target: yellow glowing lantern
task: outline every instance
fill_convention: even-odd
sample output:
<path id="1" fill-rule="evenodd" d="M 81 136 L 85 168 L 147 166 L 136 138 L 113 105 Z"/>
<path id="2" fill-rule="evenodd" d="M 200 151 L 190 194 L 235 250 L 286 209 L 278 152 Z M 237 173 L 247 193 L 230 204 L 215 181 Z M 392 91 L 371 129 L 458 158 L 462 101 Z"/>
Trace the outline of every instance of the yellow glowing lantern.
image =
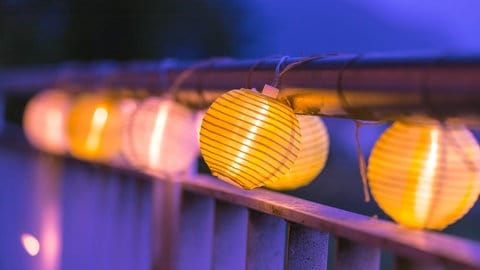
<path id="1" fill-rule="evenodd" d="M 152 97 L 143 101 L 132 115 L 129 123 L 127 127 L 124 131 L 124 151 L 132 165 L 145 170 L 151 173 L 164 176 L 186 171 L 198 155 L 198 143 L 196 142 L 194 114 L 191 110 L 167 98 Z"/>
<path id="2" fill-rule="evenodd" d="M 442 229 L 451 224 L 466 214 L 476 201 L 480 191 L 480 172 L 478 168 L 480 159 L 480 149 L 472 134 L 467 129 L 460 125 L 443 125 L 432 122 L 424 124 L 416 124 L 404 122 L 395 122 L 380 138 L 373 149 L 369 160 L 368 173 L 369 183 L 373 197 L 382 209 L 397 222 L 407 227 L 416 228 Z"/>
<path id="3" fill-rule="evenodd" d="M 292 166 L 299 152 L 301 136 L 298 121 L 291 108 L 273 98 L 275 93 L 268 96 L 249 89 L 236 89 L 228 92 L 219 97 L 210 107 L 204 116 L 200 132 L 200 149 L 203 157 L 213 175 L 230 183 L 246 189 L 250 189 L 262 186 L 270 182 L 275 182 L 288 172 Z"/>
<path id="4" fill-rule="evenodd" d="M 25 134 L 29 142 L 38 149 L 54 154 L 65 154 L 68 150 L 68 140 L 66 134 L 66 120 L 72 101 L 72 96 L 69 92 L 55 89 L 40 92 L 27 104 L 23 118 L 23 126 Z"/>
<path id="5" fill-rule="evenodd" d="M 91 94 L 84 94 L 78 97 L 71 109 L 67 124 L 67 131 L 70 142 L 70 150 L 72 155 L 78 158 L 83 159 L 102 162 L 109 162 L 115 159 L 119 155 L 121 147 L 121 129 L 123 116 L 116 100 L 103 94 L 89 93 Z"/>
<path id="6" fill-rule="evenodd" d="M 280 177 L 278 181 L 266 184 L 266 187 L 278 190 L 284 190 L 295 189 L 310 184 L 324 167 L 327 159 L 329 147 L 329 137 L 325 126 L 320 117 L 303 115 L 297 115 L 299 122 L 301 137 L 300 151 L 297 158 L 289 172 L 281 177 Z"/>

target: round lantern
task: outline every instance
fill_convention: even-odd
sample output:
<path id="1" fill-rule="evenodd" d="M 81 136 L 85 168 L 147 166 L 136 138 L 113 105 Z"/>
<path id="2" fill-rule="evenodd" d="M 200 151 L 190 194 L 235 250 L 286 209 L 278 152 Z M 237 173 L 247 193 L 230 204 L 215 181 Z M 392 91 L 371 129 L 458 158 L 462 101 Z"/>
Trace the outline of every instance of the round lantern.
<path id="1" fill-rule="evenodd" d="M 298 188 L 310 184 L 324 167 L 327 159 L 329 148 L 329 137 L 325 126 L 320 117 L 303 115 L 297 115 L 299 122 L 301 137 L 301 141 L 300 150 L 298 156 L 289 172 L 281 177 L 280 177 L 278 181 L 266 184 L 266 187 L 278 190 L 289 190 Z"/>
<path id="2" fill-rule="evenodd" d="M 70 140 L 70 151 L 73 156 L 82 159 L 103 162 L 110 162 L 118 157 L 120 153 L 121 141 L 121 128 L 123 116 L 116 100 L 103 94 L 90 93 L 79 96 L 75 102 L 71 110 L 68 118 L 67 129 L 68 136 Z"/>
<path id="3" fill-rule="evenodd" d="M 236 89 L 228 92 L 219 97 L 208 109 L 203 119 L 200 134 L 200 149 L 203 157 L 213 175 L 225 181 L 246 189 L 250 189 L 262 186 L 267 183 L 276 181 L 290 170 L 299 152 L 301 136 L 298 121 L 291 108 L 273 98 L 249 89 Z"/>
<path id="4" fill-rule="evenodd" d="M 380 138 L 374 147 L 369 160 L 368 172 L 369 184 L 373 197 L 382 209 L 397 222 L 405 226 L 413 228 L 442 229 L 451 224 L 466 214 L 476 201 L 480 191 L 480 172 L 478 168 L 480 159 L 480 148 L 471 133 L 461 125 L 452 125 L 444 126 L 438 123 L 416 124 L 404 122 L 395 122 Z"/>
<path id="5" fill-rule="evenodd" d="M 29 102 L 26 107 L 23 118 L 23 126 L 25 134 L 29 142 L 35 147 L 46 152 L 54 154 L 65 154 L 68 150 L 68 140 L 66 134 L 66 120 L 72 101 L 72 95 L 68 92 L 56 89 L 52 89 L 41 92 L 33 97 Z"/>
<path id="6" fill-rule="evenodd" d="M 166 175 L 186 171 L 198 155 L 198 143 L 196 142 L 194 114 L 191 110 L 181 105 L 170 99 L 164 98 L 153 97 L 145 100 L 141 103 L 131 117 L 128 125 L 124 132 L 124 151 L 132 165 L 139 168 L 155 174 Z"/>

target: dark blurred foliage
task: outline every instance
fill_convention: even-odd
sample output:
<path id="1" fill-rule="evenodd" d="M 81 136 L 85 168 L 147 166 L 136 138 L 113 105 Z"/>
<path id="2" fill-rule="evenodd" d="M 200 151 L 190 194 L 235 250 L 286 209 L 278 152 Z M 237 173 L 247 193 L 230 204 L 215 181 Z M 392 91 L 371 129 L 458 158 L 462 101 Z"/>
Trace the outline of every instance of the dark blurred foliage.
<path id="1" fill-rule="evenodd" d="M 243 1 L 193 0 L 142 1 L 118 0 L 81 0 L 59 1 L 29 0 L 1 0 L 0 5 L 0 63 L 5 65 L 16 64 L 50 63 L 67 60 L 83 60 L 106 59 L 122 60 L 143 59 L 158 59 L 166 57 L 185 59 L 205 58 L 212 56 L 235 55 L 244 40 L 249 40 L 242 26 L 246 16 L 247 2 Z"/>

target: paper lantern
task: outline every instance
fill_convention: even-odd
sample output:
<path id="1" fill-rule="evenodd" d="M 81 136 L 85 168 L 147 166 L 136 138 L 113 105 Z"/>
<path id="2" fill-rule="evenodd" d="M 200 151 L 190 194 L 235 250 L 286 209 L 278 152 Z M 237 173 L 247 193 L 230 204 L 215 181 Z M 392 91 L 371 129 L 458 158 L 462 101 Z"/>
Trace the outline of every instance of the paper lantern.
<path id="1" fill-rule="evenodd" d="M 70 150 L 72 155 L 76 158 L 108 163 L 117 158 L 120 153 L 121 148 L 121 129 L 123 116 L 118 106 L 117 100 L 102 94 L 89 93 L 79 96 L 75 102 L 70 112 L 67 125 L 67 132 L 70 142 Z"/>
<path id="2" fill-rule="evenodd" d="M 298 156 L 289 172 L 281 177 L 280 177 L 278 181 L 266 184 L 266 187 L 278 190 L 289 190 L 298 188 L 310 184 L 324 167 L 327 159 L 329 148 L 329 137 L 325 126 L 320 117 L 303 115 L 297 115 L 299 122 L 301 137 L 301 141 L 300 150 Z"/>
<path id="3" fill-rule="evenodd" d="M 214 176 L 245 189 L 250 189 L 262 186 L 267 183 L 276 181 L 290 170 L 299 152 L 301 136 L 298 121 L 291 108 L 273 98 L 248 89 L 236 89 L 228 92 L 219 97 L 208 109 L 203 119 L 200 134 L 200 149 L 204 159 Z"/>
<path id="4" fill-rule="evenodd" d="M 29 142 L 35 147 L 46 152 L 59 155 L 64 154 L 68 151 L 68 140 L 66 134 L 66 120 L 72 101 L 72 96 L 69 92 L 57 89 L 53 89 L 40 92 L 29 101 L 26 107 L 23 118 L 23 126 L 25 134 Z"/>
<path id="5" fill-rule="evenodd" d="M 135 166 L 151 173 L 163 176 L 186 171 L 198 155 L 198 143 L 196 142 L 194 114 L 191 110 L 167 98 L 152 97 L 145 100 L 141 103 L 133 114 L 126 129 L 124 147 L 130 161 Z"/>
<path id="6" fill-rule="evenodd" d="M 462 126 L 456 125 L 443 126 L 437 123 L 417 124 L 402 122 L 395 122 L 380 138 L 373 148 L 369 161 L 368 174 L 370 188 L 374 198 L 382 209 L 397 222 L 410 228 L 442 229 L 451 224 L 466 214 L 476 201 L 480 191 L 480 173 L 478 168 L 480 159 L 480 148 L 471 133 Z"/>

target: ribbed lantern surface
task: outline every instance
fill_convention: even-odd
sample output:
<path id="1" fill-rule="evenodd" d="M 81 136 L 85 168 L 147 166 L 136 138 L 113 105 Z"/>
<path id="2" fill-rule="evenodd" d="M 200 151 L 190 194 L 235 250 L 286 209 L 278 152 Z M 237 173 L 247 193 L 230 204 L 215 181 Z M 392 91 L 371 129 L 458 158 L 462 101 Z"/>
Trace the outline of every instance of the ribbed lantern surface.
<path id="1" fill-rule="evenodd" d="M 223 180 L 246 189 L 250 189 L 262 186 L 267 183 L 277 181 L 284 175 L 288 173 L 299 153 L 301 136 L 298 121 L 291 108 L 273 98 L 264 95 L 249 89 L 236 89 L 228 92 L 219 97 L 210 107 L 204 116 L 200 132 L 200 149 L 205 161 L 213 174 Z"/>
<path id="2" fill-rule="evenodd" d="M 298 156 L 289 172 L 281 177 L 275 182 L 268 183 L 266 187 L 279 190 L 289 190 L 298 188 L 310 184 L 321 171 L 324 167 L 328 156 L 329 148 L 329 138 L 327 130 L 321 118 L 317 116 L 297 115 L 299 122 L 301 137 L 301 141 L 300 150 Z"/>
<path id="3" fill-rule="evenodd" d="M 66 133 L 66 121 L 72 102 L 72 96 L 69 92 L 57 89 L 43 91 L 34 96 L 27 104 L 23 118 L 23 126 L 26 137 L 31 144 L 37 148 L 46 152 L 54 154 L 65 154 L 68 150 L 68 141 Z"/>
<path id="4" fill-rule="evenodd" d="M 480 190 L 480 148 L 471 133 L 462 126 L 443 126 L 437 123 L 419 124 L 400 122 L 395 122 L 380 138 L 374 147 L 369 160 L 368 172 L 369 184 L 374 198 L 382 209 L 397 222 L 408 227 L 417 228 L 442 229 L 451 224 L 466 214 L 476 201 Z"/>

